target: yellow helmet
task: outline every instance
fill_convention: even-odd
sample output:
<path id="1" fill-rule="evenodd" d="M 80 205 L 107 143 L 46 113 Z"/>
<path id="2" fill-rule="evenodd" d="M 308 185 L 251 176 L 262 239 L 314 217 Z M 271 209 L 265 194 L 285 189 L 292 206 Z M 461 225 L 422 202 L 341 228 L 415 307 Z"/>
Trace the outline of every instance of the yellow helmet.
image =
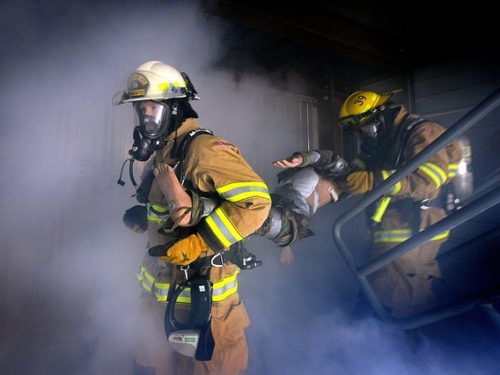
<path id="1" fill-rule="evenodd" d="M 387 102 L 392 95 L 392 93 L 385 93 L 381 94 L 371 91 L 358 91 L 346 98 L 341 107 L 339 117 L 340 117 L 339 121 L 341 126 L 354 127 L 358 127 L 365 123 L 370 118 Z"/>
<path id="2" fill-rule="evenodd" d="M 186 82 L 182 74 L 172 67 L 160 61 L 148 61 L 140 66 L 128 76 L 125 86 L 125 89 L 117 93 L 113 99 L 114 104 L 120 104 L 130 102 L 149 100 L 165 100 L 177 98 L 186 98 L 188 91 Z"/>

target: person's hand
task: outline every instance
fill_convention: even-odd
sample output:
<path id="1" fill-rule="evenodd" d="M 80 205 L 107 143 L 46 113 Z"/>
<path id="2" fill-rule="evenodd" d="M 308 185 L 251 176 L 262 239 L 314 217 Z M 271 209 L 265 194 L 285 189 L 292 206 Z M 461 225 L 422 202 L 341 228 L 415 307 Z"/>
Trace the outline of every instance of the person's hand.
<path id="1" fill-rule="evenodd" d="M 292 264 L 294 263 L 294 257 L 292 249 L 290 246 L 286 246 L 282 248 L 280 255 L 279 263 L 281 267 L 286 268 L 287 268 Z"/>
<path id="2" fill-rule="evenodd" d="M 294 168 L 300 166 L 303 162 L 304 161 L 302 156 L 298 154 L 294 154 L 287 158 L 274 161 L 273 164 L 276 167 L 285 169 L 288 168 Z"/>
<path id="3" fill-rule="evenodd" d="M 199 234 L 195 233 L 170 245 L 172 246 L 164 245 L 156 246 L 148 250 L 149 255 L 158 257 L 163 260 L 175 265 L 185 266 L 196 260 L 200 255 L 202 251 L 208 250 L 208 247 L 205 242 Z"/>

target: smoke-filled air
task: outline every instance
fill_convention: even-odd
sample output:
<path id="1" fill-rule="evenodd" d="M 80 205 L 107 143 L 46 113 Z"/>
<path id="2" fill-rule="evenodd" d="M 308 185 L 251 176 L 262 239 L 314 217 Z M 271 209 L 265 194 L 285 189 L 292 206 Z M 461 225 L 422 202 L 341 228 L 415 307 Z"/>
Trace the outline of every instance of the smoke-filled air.
<path id="1" fill-rule="evenodd" d="M 136 204 L 127 166 L 123 172 L 124 187 L 116 183 L 132 143 L 133 115 L 131 106 L 112 106 L 112 97 L 122 86 L 128 74 L 145 61 L 160 60 L 188 73 L 201 99 L 193 103 L 201 127 L 210 129 L 237 145 L 256 172 L 264 178 L 271 189 L 276 185 L 276 170 L 271 162 L 307 145 L 290 108 L 305 99 L 286 92 L 296 81 L 276 87 L 266 72 L 236 75 L 223 69 L 224 38 L 232 27 L 199 8 L 199 2 L 181 1 L 50 1 L 20 0 L 0 3 L 1 114 L 0 139 L 1 192 L 0 197 L 0 328 L 0 374 L 100 375 L 132 373 L 136 319 L 141 291 L 136 275 L 146 250 L 146 235 L 131 232 L 122 224 L 123 211 Z M 249 375 L 280 374 L 481 374 L 488 353 L 459 352 L 449 343 L 426 343 L 424 338 L 413 337 L 376 319 L 354 321 L 349 317 L 360 288 L 333 244 L 331 233 L 334 218 L 349 207 L 350 201 L 326 208 L 312 219 L 314 235 L 295 246 L 295 263 L 287 269 L 278 266 L 279 247 L 264 238 L 250 237 L 246 247 L 265 263 L 260 268 L 240 272 L 239 291 L 252 323 L 246 331 L 249 349 Z M 351 236 L 362 245 L 364 239 L 358 232 Z M 136 177 L 140 175 L 141 165 L 136 162 Z M 294 77 L 293 71 L 283 75 Z"/>

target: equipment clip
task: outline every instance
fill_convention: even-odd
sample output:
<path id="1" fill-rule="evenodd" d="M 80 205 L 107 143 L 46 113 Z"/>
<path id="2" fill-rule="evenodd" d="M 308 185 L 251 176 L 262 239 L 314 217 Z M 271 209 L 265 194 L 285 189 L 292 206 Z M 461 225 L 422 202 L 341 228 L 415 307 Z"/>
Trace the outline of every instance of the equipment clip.
<path id="1" fill-rule="evenodd" d="M 223 251 L 216 253 L 211 259 L 210 262 L 213 267 L 223 267 L 223 266 L 226 261 Z M 220 264 L 215 262 L 218 258 L 220 263 Z"/>
<path id="2" fill-rule="evenodd" d="M 189 265 L 185 266 L 179 266 L 179 268 L 184 274 L 185 280 L 188 280 L 188 271 L 190 267 L 189 266 Z"/>

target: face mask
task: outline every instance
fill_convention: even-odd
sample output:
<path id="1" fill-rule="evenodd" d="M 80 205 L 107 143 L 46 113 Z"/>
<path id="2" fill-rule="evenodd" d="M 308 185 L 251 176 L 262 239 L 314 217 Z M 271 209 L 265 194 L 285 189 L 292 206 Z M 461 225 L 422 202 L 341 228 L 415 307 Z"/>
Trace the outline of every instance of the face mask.
<path id="1" fill-rule="evenodd" d="M 135 125 L 140 128 L 144 136 L 152 140 L 157 139 L 164 135 L 168 124 L 170 122 L 171 114 L 170 108 L 167 104 L 160 102 L 150 100 L 146 101 L 134 102 L 135 120 Z"/>
<path id="2" fill-rule="evenodd" d="M 381 122 L 375 119 L 366 124 L 364 124 L 359 128 L 359 132 L 361 139 L 361 149 L 363 153 L 367 156 L 372 156 L 376 154 L 381 140 L 381 136 L 380 132 L 381 128 Z"/>
<path id="3" fill-rule="evenodd" d="M 168 105 L 164 103 L 153 101 L 142 101 L 134 103 L 135 121 L 136 125 L 134 129 L 133 136 L 134 141 L 131 152 L 132 157 L 136 160 L 141 161 L 145 161 L 149 159 L 154 151 L 158 150 L 164 147 L 166 143 L 165 139 L 169 122 L 171 118 L 171 111 Z"/>

